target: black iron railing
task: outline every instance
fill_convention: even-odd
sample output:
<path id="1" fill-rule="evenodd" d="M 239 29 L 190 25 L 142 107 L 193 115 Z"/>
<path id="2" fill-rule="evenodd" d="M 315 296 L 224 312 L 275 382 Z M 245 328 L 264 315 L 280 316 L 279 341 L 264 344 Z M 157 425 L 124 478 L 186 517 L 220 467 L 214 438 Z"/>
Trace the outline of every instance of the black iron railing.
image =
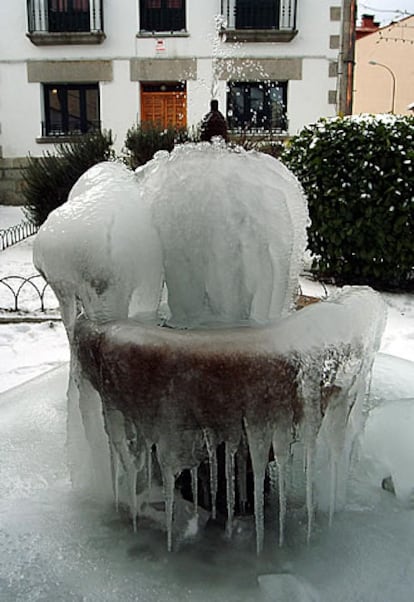
<path id="1" fill-rule="evenodd" d="M 90 31 L 90 17 L 89 4 L 87 3 L 83 10 L 76 10 L 68 4 L 66 10 L 57 10 L 54 6 L 49 4 L 48 15 L 49 32 L 85 32 Z"/>
<path id="2" fill-rule="evenodd" d="M 167 0 L 161 0 L 152 7 L 152 4 L 141 0 L 140 5 L 140 31 L 157 32 L 163 31 L 166 32 L 171 32 L 184 31 L 186 27 L 185 0 L 172 2 Z"/>
<path id="3" fill-rule="evenodd" d="M 236 29 L 279 29 L 279 2 L 275 2 L 274 0 L 258 1 L 254 0 L 238 0 L 236 6 L 235 23 Z"/>
<path id="4" fill-rule="evenodd" d="M 63 125 L 61 121 L 48 123 L 42 120 L 41 125 L 42 137 L 62 137 L 71 136 L 75 137 L 81 135 L 98 131 L 101 129 L 101 121 L 88 121 L 74 125 L 67 124 L 67 126 Z"/>
<path id="5" fill-rule="evenodd" d="M 221 0 L 221 6 L 222 14 L 225 20 L 227 29 L 270 30 L 292 31 L 296 29 L 296 10 L 297 0 Z"/>
<path id="6" fill-rule="evenodd" d="M 103 32 L 103 13 L 102 0 L 47 0 L 43 3 L 38 0 L 27 0 L 28 30 L 31 33 L 71 33 L 94 32 Z"/>
<path id="7" fill-rule="evenodd" d="M 54 294 L 49 285 L 40 274 L 34 274 L 28 277 L 17 275 L 11 275 L 0 278 L 0 310 L 8 312 L 27 312 L 38 311 L 45 312 L 47 305 L 49 310 L 54 310 L 58 308 L 58 303 Z"/>
<path id="8" fill-rule="evenodd" d="M 32 223 L 27 221 L 22 221 L 21 223 L 10 227 L 5 229 L 0 229 L 0 250 L 3 250 L 25 239 L 34 234 L 38 231 L 38 227 Z"/>
<path id="9" fill-rule="evenodd" d="M 241 126 L 229 126 L 229 132 L 231 136 L 238 137 L 243 137 L 255 139 L 259 137 L 263 138 L 264 140 L 268 139 L 272 139 L 272 137 L 283 137 L 287 135 L 288 131 L 288 122 L 286 118 L 285 120 L 281 121 L 279 126 L 264 128 L 266 127 L 257 127 L 249 125 Z"/>

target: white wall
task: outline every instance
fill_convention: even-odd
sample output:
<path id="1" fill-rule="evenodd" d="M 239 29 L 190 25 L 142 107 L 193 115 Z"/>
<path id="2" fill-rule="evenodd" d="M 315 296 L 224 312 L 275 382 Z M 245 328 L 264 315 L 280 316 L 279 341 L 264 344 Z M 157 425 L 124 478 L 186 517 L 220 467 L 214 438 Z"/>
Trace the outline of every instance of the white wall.
<path id="1" fill-rule="evenodd" d="M 111 129 L 114 140 L 114 148 L 118 151 L 122 150 L 124 144 L 126 132 L 133 124 L 137 122 L 139 107 L 139 86 L 138 82 L 131 82 L 129 76 L 129 59 L 118 60 L 113 61 L 113 73 L 114 77 L 112 82 L 101 82 L 100 87 L 101 111 L 101 121 L 103 129 Z"/>
<path id="2" fill-rule="evenodd" d="M 327 71 L 325 62 L 317 59 L 310 58 L 303 61 L 303 80 L 289 81 L 288 98 L 288 109 L 289 131 L 291 135 L 295 135 L 307 124 L 313 123 L 319 119 L 322 115 L 327 117 L 335 115 L 335 105 L 328 104 L 328 93 L 327 91 L 332 83 L 331 79 L 327 77 Z"/>
<path id="3" fill-rule="evenodd" d="M 14 0 L 0 0 L 0 22 L 7 25 L 2 27 L 0 62 L 0 142 L 4 157 L 24 156 L 29 152 L 37 156 L 54 145 L 37 144 L 36 139 L 40 134 L 40 124 L 42 120 L 41 85 L 27 83 L 26 60 L 55 60 L 98 59 L 113 60 L 113 81 L 100 83 L 101 119 L 103 128 L 112 130 L 119 150 L 123 145 L 126 131 L 139 117 L 139 83 L 130 81 L 129 59 L 156 57 L 156 39 L 135 36 L 139 30 L 138 0 L 104 0 L 104 27 L 107 38 L 100 45 L 34 46 L 27 37 L 26 2 Z M 329 116 L 335 114 L 335 105 L 328 105 L 328 90 L 336 88 L 336 79 L 328 77 L 328 62 L 337 58 L 338 51 L 329 48 L 329 36 L 340 33 L 340 23 L 330 21 L 329 7 L 341 4 L 332 0 L 297 0 L 297 20 L 298 34 L 290 43 L 222 44 L 215 50 L 220 57 L 269 58 L 282 58 L 287 57 L 303 59 L 303 80 L 290 81 L 288 87 L 288 113 L 291 135 L 321 116 Z M 198 80 L 187 82 L 189 125 L 198 123 L 209 107 L 212 72 L 211 59 L 215 41 L 214 18 L 220 7 L 220 0 L 187 0 L 187 21 L 188 37 L 165 37 L 165 58 L 197 58 Z M 220 108 L 224 111 L 226 99 L 226 83 L 219 82 Z"/>

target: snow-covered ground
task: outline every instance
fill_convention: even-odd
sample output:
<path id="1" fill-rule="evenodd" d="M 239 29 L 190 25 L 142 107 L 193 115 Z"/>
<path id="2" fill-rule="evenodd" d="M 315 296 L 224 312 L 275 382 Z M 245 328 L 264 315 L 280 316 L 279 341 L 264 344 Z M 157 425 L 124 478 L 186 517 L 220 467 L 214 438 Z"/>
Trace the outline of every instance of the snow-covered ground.
<path id="1" fill-rule="evenodd" d="M 21 207 L 7 206 L 0 206 L 0 230 L 5 229 L 18 224 L 26 218 Z"/>
<path id="2" fill-rule="evenodd" d="M 40 303 L 38 295 L 30 284 L 25 284 L 19 296 L 19 306 L 23 311 L 18 314 L 8 311 L 14 306 L 14 297 L 8 286 L 0 282 L 0 392 L 9 389 L 41 374 L 53 367 L 69 360 L 69 352 L 65 332 L 61 322 L 52 320 L 35 323 L 18 321 L 20 317 L 35 316 L 39 318 L 44 317 L 40 311 Z M 26 278 L 34 275 L 36 271 L 32 262 L 32 247 L 34 236 L 24 241 L 6 249 L 0 252 L 0 279 L 10 276 L 22 276 Z M 57 303 L 49 288 L 45 295 L 45 305 L 49 315 L 55 319 Z M 21 281 L 16 279 L 6 281 L 15 291 L 21 285 Z M 7 218 L 17 214 L 16 210 L 12 211 L 8 208 L 4 212 Z M 3 207 L 0 207 L 0 223 L 7 221 L 3 217 Z M 40 278 L 36 283 L 40 286 Z"/>
<path id="3" fill-rule="evenodd" d="M 306 544 L 306 516 L 302 507 L 290 508 L 285 545 L 281 550 L 268 532 L 266 552 L 259 560 L 255 558 L 253 541 L 239 532 L 230 545 L 223 537 L 222 529 L 209 528 L 201 540 L 169 555 L 165 550 L 165 537 L 143 526 L 134 534 L 128 522 L 110 508 L 71 490 L 66 462 L 65 446 L 67 362 L 69 354 L 62 323 L 49 321 L 38 323 L 18 322 L 0 323 L 0 495 L 0 602 L 179 602 L 244 602 L 260 600 L 270 602 L 412 602 L 414 589 L 414 507 L 412 503 L 414 482 L 414 296 L 385 294 L 389 315 L 381 350 L 374 367 L 372 398 L 373 407 L 360 442 L 358 460 L 352 472 L 347 506 L 336 515 L 331 528 L 324 513 L 318 514 L 311 542 Z M 12 274 L 30 276 L 34 271 L 31 258 L 32 238 L 0 253 L 0 278 Z M 324 295 L 321 285 L 302 279 L 304 294 Z M 381 489 L 382 478 L 393 476 L 398 496 Z M 38 307 L 26 298 L 27 310 L 38 315 Z M 7 304 L 7 291 L 0 288 L 0 306 Z M 6 223 L 5 211 L 0 206 L 0 224 Z M 0 317 L 13 316 L 9 312 L 0 311 Z"/>

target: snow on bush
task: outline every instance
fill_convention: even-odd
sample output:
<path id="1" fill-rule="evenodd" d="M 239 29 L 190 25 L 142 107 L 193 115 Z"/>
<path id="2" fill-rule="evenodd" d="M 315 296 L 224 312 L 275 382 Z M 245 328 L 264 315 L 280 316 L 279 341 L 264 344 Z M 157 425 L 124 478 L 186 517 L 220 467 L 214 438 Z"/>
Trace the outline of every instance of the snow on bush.
<path id="1" fill-rule="evenodd" d="M 361 115 L 321 120 L 305 128 L 293 138 L 282 159 L 300 180 L 308 197 L 312 225 L 309 230 L 309 247 L 316 257 L 313 267 L 320 277 L 330 278 L 340 283 L 366 283 L 383 288 L 412 288 L 414 283 L 413 275 L 414 257 L 413 235 L 414 221 L 414 117 L 387 115 Z"/>

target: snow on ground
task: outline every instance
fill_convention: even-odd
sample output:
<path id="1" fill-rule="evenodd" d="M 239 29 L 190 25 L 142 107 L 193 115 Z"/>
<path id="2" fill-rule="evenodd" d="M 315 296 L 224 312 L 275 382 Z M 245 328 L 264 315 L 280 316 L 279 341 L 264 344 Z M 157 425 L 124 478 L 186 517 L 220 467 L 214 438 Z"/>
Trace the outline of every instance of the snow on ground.
<path id="1" fill-rule="evenodd" d="M 0 282 L 0 392 L 4 391 L 43 373 L 55 366 L 68 361 L 69 357 L 69 351 L 65 332 L 61 322 L 52 320 L 36 323 L 15 321 L 20 317 L 35 316 L 42 318 L 39 297 L 31 285 L 26 283 L 22 289 L 19 299 L 19 306 L 24 310 L 17 315 L 13 312 L 7 311 L 14 307 L 14 295 L 5 284 Z M 24 241 L 6 249 L 0 252 L 0 279 L 9 276 L 18 276 L 29 277 L 37 273 L 32 262 L 32 248 L 34 236 Z M 48 287 L 45 297 L 45 302 L 47 313 L 52 319 L 56 317 L 57 301 Z M 0 224 L 13 215 L 18 216 L 15 210 L 11 212 L 0 206 Z M 18 279 L 6 281 L 16 291 L 22 282 Z M 40 288 L 42 279 L 38 278 L 34 281 Z M 6 217 L 3 221 L 3 213 Z M 11 320 L 8 324 L 5 320 Z"/>
<path id="2" fill-rule="evenodd" d="M 349 485 L 349 503 L 335 517 L 331 528 L 324 514 L 318 514 L 310 543 L 306 545 L 306 516 L 302 507 L 289 507 L 285 547 L 278 549 L 276 534 L 268 533 L 266 550 L 261 559 L 255 559 L 253 541 L 236 530 L 235 540 L 229 544 L 223 537 L 221 528 L 210 527 L 200 540 L 171 555 L 165 551 L 165 537 L 143 525 L 134 534 L 128 520 L 96 501 L 71 490 L 66 462 L 65 445 L 66 412 L 65 401 L 68 349 L 62 325 L 51 321 L 0 323 L 0 420 L 0 600 L 6 602 L 249 602 L 412 602 L 414 589 L 414 335 L 414 300 L 412 295 L 384 294 L 389 313 L 381 350 L 374 368 L 372 401 L 376 404 L 369 415 Z M 0 278 L 11 273 L 29 275 L 34 272 L 31 260 L 32 238 L 0 253 Z M 302 293 L 323 296 L 325 290 L 318 284 L 302 278 Z M 382 478 L 393 475 L 397 497 L 381 488 Z M 26 298 L 28 312 L 39 315 L 38 308 Z M 6 303 L 7 291 L 0 287 L 0 307 Z M 0 310 L 0 318 L 11 317 L 10 312 Z M 0 225 L 5 213 L 0 207 Z"/>
<path id="3" fill-rule="evenodd" d="M 18 224 L 25 220 L 25 216 L 21 207 L 7 206 L 0 206 L 0 230 L 5 229 Z"/>

